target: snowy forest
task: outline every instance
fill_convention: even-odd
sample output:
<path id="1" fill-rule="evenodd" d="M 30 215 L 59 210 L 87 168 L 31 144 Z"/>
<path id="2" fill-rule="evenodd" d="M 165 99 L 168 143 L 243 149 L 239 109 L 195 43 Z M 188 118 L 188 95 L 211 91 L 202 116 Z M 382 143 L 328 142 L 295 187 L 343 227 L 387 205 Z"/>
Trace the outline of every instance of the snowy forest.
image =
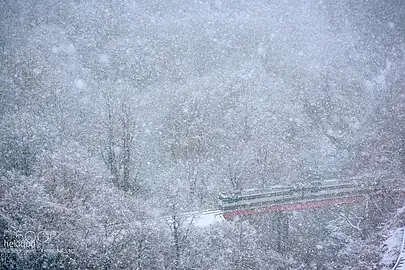
<path id="1" fill-rule="evenodd" d="M 0 269 L 194 269 L 243 270 L 250 269 L 277 270 L 298 269 L 392 269 L 383 263 L 387 253 L 386 236 L 405 224 L 404 198 L 396 197 L 382 204 L 370 198 L 354 204 L 326 207 L 288 213 L 288 232 L 282 233 L 276 228 L 278 214 L 266 214 L 229 220 L 197 221 L 201 212 L 218 209 L 218 194 L 234 190 L 263 189 L 276 185 L 298 185 L 316 180 L 339 179 L 361 175 L 403 175 L 405 168 L 405 7 L 404 1 L 260 0 L 180 0 L 170 1 L 148 0 L 0 0 Z"/>

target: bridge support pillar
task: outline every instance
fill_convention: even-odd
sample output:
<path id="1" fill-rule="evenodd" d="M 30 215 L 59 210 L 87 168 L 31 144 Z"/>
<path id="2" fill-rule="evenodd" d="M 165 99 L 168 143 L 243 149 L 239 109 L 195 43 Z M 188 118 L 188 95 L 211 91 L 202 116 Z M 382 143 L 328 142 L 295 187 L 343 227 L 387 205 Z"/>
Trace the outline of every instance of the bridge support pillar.
<path id="1" fill-rule="evenodd" d="M 289 241 L 289 218 L 287 213 L 286 213 L 281 212 L 276 214 L 275 218 L 276 236 L 277 237 L 276 244 L 276 248 L 278 252 L 283 253 L 287 251 L 288 249 Z"/>
<path id="2" fill-rule="evenodd" d="M 367 208 L 368 224 L 369 222 L 368 227 L 373 230 L 377 228 L 380 225 L 384 218 L 384 213 L 388 212 L 393 211 L 395 204 L 392 194 L 389 194 L 389 192 L 385 192 L 383 193 L 377 194 L 375 195 L 371 195 L 368 199 L 367 204 Z"/>

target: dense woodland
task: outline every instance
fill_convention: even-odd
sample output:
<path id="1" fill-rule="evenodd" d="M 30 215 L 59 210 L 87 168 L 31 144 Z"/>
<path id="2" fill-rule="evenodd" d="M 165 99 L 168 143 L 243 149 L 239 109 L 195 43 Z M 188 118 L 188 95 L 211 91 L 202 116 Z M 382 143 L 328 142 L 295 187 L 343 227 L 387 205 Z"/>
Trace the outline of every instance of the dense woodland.
<path id="1" fill-rule="evenodd" d="M 2 0 L 0 6 L 0 245 L 29 233 L 36 238 L 35 247 L 18 252 L 8 252 L 3 247 L 0 257 L 0 269 L 361 269 L 378 265 L 378 232 L 400 203 L 369 211 L 374 201 L 342 207 L 331 207 L 290 214 L 289 222 L 290 230 L 282 248 L 275 246 L 274 215 L 267 215 L 197 227 L 180 215 L 185 212 L 217 208 L 218 192 L 236 189 L 262 188 L 277 184 L 304 183 L 316 179 L 339 178 L 381 171 L 398 174 L 405 172 L 405 23 L 405 5 L 399 1 L 250 1 L 238 0 L 164 1 Z M 159 216 L 171 217 L 166 223 Z"/>

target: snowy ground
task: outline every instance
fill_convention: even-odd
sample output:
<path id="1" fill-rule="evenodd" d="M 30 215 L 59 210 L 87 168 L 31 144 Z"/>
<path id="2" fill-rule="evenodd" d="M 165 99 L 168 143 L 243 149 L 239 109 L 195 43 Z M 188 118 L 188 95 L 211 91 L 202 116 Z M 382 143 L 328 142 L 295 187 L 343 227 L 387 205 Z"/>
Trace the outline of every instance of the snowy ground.
<path id="1" fill-rule="evenodd" d="M 195 226 L 202 227 L 208 226 L 218 222 L 221 222 L 225 220 L 222 215 L 222 212 L 220 211 L 214 211 L 212 212 L 203 214 L 203 215 L 196 216 L 194 219 L 194 222 Z"/>
<path id="2" fill-rule="evenodd" d="M 404 233 L 404 228 L 399 228 L 395 230 L 391 232 L 391 233 L 384 242 L 383 247 L 383 255 L 380 264 L 385 267 L 383 268 L 382 269 L 382 270 L 389 269 L 393 269 L 398 257 L 401 248 L 402 242 L 402 237 Z M 405 269 L 405 268 L 396 268 L 399 269 Z"/>
<path id="3" fill-rule="evenodd" d="M 405 270 L 405 261 L 403 261 L 405 258 L 405 246 L 404 248 L 405 240 L 405 227 L 403 222 L 405 211 L 405 206 L 398 210 L 396 215 L 387 223 L 386 227 L 383 231 L 387 232 L 385 240 L 382 247 L 382 258 L 380 262 L 381 268 L 382 270 L 389 269 L 401 270 Z M 394 229 L 387 229 L 389 228 L 396 228 Z"/>

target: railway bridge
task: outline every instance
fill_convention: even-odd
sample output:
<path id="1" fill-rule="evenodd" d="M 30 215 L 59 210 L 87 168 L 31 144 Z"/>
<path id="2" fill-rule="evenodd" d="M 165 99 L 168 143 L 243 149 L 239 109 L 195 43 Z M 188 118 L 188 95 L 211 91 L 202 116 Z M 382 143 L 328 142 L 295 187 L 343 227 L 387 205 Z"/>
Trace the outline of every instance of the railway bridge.
<path id="1" fill-rule="evenodd" d="M 230 220 L 254 215 L 271 214 L 275 215 L 275 227 L 277 234 L 277 242 L 276 246 L 279 252 L 283 252 L 286 248 L 284 243 L 288 237 L 289 223 L 289 212 L 306 210 L 307 209 L 358 203 L 365 200 L 372 202 L 368 208 L 370 216 L 380 208 L 390 204 L 394 201 L 395 197 L 405 195 L 405 189 L 403 183 L 403 177 L 390 175 L 378 176 L 365 175 L 363 176 L 344 179 L 339 179 L 313 182 L 305 185 L 275 186 L 259 190 L 242 190 L 219 194 L 219 204 L 223 218 Z"/>

